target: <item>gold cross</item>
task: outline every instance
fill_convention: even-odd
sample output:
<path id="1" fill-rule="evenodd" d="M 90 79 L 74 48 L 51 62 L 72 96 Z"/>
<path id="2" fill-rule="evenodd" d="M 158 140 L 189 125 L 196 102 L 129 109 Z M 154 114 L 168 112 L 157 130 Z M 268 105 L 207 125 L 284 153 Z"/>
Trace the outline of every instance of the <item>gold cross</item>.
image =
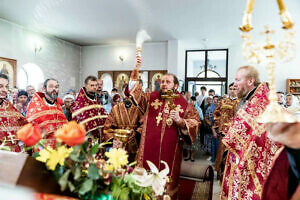
<path id="1" fill-rule="evenodd" d="M 181 113 L 185 112 L 183 111 L 185 110 L 181 109 L 181 105 L 177 105 L 175 109 L 177 111 Z"/>
<path id="2" fill-rule="evenodd" d="M 159 126 L 160 122 L 162 119 L 162 113 L 160 112 L 156 118 L 157 122 L 157 126 Z"/>
<path id="3" fill-rule="evenodd" d="M 157 99 L 155 99 L 155 101 L 151 103 L 151 107 L 152 105 L 156 111 L 160 105 L 161 107 L 162 103 L 163 102 L 161 102 Z"/>
<path id="4" fill-rule="evenodd" d="M 16 144 L 15 141 L 17 140 L 14 135 L 11 134 L 11 132 L 8 132 L 9 136 L 6 137 L 10 140 L 7 141 L 11 141 L 12 144 Z"/>
<path id="5" fill-rule="evenodd" d="M 179 95 L 178 94 L 174 94 L 172 90 L 168 90 L 166 94 L 161 95 L 162 100 L 163 99 L 166 99 L 168 103 L 170 109 L 173 110 L 176 106 L 174 104 L 173 99 L 175 98 L 179 98 Z"/>

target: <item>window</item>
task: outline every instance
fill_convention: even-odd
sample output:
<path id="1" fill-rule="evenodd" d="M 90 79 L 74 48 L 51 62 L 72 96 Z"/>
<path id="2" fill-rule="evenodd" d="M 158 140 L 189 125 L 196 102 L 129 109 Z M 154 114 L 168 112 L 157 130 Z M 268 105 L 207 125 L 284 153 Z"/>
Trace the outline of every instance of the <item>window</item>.
<path id="1" fill-rule="evenodd" d="M 40 67 L 35 64 L 31 63 L 26 63 L 28 64 L 23 65 L 20 70 L 18 74 L 18 87 L 21 89 L 26 89 L 26 86 L 31 85 L 33 85 L 36 90 L 38 90 L 39 85 L 44 82 L 44 75 L 40 68 Z"/>
<path id="2" fill-rule="evenodd" d="M 206 86 L 207 90 L 214 89 L 217 95 L 224 95 L 227 91 L 228 62 L 228 49 L 217 49 L 213 50 L 186 50 L 185 81 L 185 90 L 192 92 L 193 96 L 196 91 L 200 92 L 200 86 Z"/>

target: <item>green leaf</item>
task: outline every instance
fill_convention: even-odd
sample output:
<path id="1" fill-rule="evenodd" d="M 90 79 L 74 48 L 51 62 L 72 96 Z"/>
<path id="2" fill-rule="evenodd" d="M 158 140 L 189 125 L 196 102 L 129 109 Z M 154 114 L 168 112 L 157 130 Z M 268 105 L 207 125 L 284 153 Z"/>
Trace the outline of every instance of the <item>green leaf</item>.
<path id="1" fill-rule="evenodd" d="M 39 152 L 34 152 L 32 156 L 34 158 L 40 157 L 39 156 Z"/>
<path id="2" fill-rule="evenodd" d="M 68 181 L 68 186 L 70 191 L 73 192 L 75 190 L 75 186 L 71 183 L 73 182 Z"/>
<path id="3" fill-rule="evenodd" d="M 81 175 L 81 171 L 80 167 L 76 167 L 75 169 L 74 176 L 74 180 L 78 180 L 79 179 Z"/>
<path id="4" fill-rule="evenodd" d="M 59 183 L 61 187 L 61 191 L 64 191 L 66 188 L 68 182 L 68 178 L 71 171 L 70 169 L 66 171 L 63 175 L 64 176 L 61 176 L 58 182 Z"/>
<path id="5" fill-rule="evenodd" d="M 93 180 L 91 179 L 87 179 L 81 186 L 79 192 L 80 195 L 83 195 L 91 190 L 93 186 Z"/>
<path id="6" fill-rule="evenodd" d="M 90 164 L 88 170 L 88 177 L 94 180 L 95 180 L 99 179 L 100 175 L 99 177 L 99 170 L 95 164 Z"/>
<path id="7" fill-rule="evenodd" d="M 99 150 L 99 144 L 96 144 L 93 146 L 92 147 L 90 150 L 90 154 L 92 155 L 96 154 Z"/>
<path id="8" fill-rule="evenodd" d="M 121 190 L 120 199 L 121 200 L 129 200 L 129 188 L 124 188 Z"/>

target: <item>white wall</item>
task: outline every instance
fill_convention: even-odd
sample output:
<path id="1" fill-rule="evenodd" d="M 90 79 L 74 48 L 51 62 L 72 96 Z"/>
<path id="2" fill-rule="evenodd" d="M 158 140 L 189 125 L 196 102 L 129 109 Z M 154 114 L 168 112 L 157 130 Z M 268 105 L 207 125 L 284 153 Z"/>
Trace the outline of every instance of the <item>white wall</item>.
<path id="1" fill-rule="evenodd" d="M 81 77 L 82 81 L 89 75 L 93 75 L 97 76 L 97 72 L 100 71 L 126 70 L 132 70 L 134 66 L 135 62 L 136 50 L 135 44 L 131 44 L 127 45 L 119 45 L 121 46 L 114 45 L 92 46 L 82 47 L 82 72 Z M 168 61 L 167 56 L 167 42 L 162 42 L 160 43 L 144 43 L 142 50 L 142 65 L 141 70 L 166 70 Z M 119 58 L 120 55 L 124 57 L 123 63 Z"/>
<path id="2" fill-rule="evenodd" d="M 205 44 L 203 41 L 178 41 L 178 50 L 179 52 L 177 70 L 177 74 L 179 78 L 184 80 L 185 72 L 185 50 L 217 49 L 229 48 L 228 76 L 228 83 L 234 81 L 235 71 L 241 66 L 245 65 L 249 65 L 242 55 L 242 40 L 239 35 L 239 32 L 233 34 L 232 38 L 237 37 L 229 42 L 230 41 L 219 43 L 208 40 Z M 293 78 L 300 78 L 300 37 L 296 37 L 295 41 L 297 50 L 295 58 L 290 62 L 286 63 L 278 62 L 276 66 L 276 86 L 277 90 L 286 91 L 286 79 Z M 252 65 L 257 68 L 260 74 L 261 81 L 267 81 L 268 79 L 266 71 L 265 66 L 261 65 Z M 282 35 L 283 30 L 278 30 L 281 34 L 276 35 L 272 38 L 275 44 L 284 39 Z M 253 35 L 258 37 L 260 33 L 255 33 L 253 30 Z M 298 25 L 296 32 L 296 34 L 300 32 Z"/>
<path id="3" fill-rule="evenodd" d="M 0 56 L 17 60 L 17 68 L 19 72 L 22 66 L 28 63 L 33 63 L 39 66 L 43 72 L 45 79 L 50 77 L 58 79 L 60 83 L 60 97 L 70 88 L 79 89 L 79 78 L 80 56 L 80 47 L 78 46 L 53 37 L 35 33 L 20 26 L 0 19 Z M 34 46 L 35 42 L 41 44 L 42 50 L 36 54 L 34 52 Z M 20 86 L 21 89 L 27 86 Z"/>

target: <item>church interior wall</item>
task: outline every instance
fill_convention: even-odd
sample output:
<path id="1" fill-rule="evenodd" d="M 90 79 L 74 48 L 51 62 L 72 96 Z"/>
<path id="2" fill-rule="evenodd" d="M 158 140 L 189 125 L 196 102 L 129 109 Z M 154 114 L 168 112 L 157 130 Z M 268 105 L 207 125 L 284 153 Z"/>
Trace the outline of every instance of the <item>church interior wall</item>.
<path id="1" fill-rule="evenodd" d="M 89 75 L 97 75 L 97 71 L 113 71 L 132 70 L 134 66 L 135 62 L 136 50 L 135 44 L 131 44 L 127 45 L 108 45 L 88 46 L 82 47 L 82 80 Z M 142 65 L 141 70 L 167 70 L 167 42 L 159 42 L 157 43 L 144 43 L 142 51 Z M 120 58 L 120 55 L 123 59 L 123 62 Z"/>
<path id="2" fill-rule="evenodd" d="M 17 76 L 20 75 L 21 67 L 29 63 L 33 63 L 39 67 L 43 73 L 44 79 L 52 77 L 58 80 L 60 84 L 60 97 L 69 89 L 72 88 L 79 89 L 80 49 L 81 47 L 47 35 L 39 34 L 26 29 L 23 27 L 4 20 L 0 20 L 0 56 L 17 60 Z M 21 85 L 17 78 L 17 86 L 23 90 L 27 85 Z"/>

